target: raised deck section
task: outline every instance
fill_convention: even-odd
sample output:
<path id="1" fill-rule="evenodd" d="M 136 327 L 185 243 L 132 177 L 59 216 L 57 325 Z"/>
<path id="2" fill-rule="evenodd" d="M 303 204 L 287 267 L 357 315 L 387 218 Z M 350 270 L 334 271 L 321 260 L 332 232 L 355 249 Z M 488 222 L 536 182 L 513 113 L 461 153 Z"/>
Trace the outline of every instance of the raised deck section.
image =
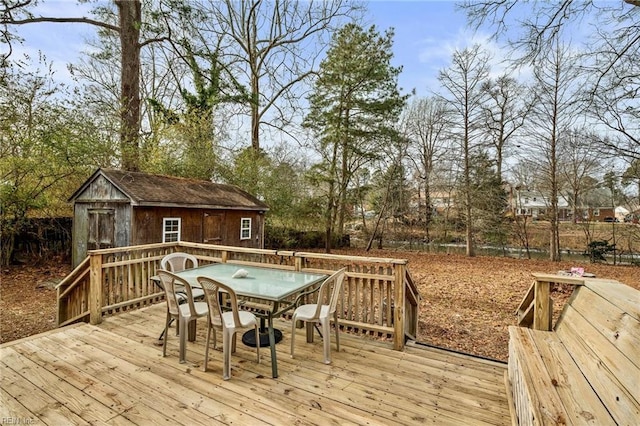
<path id="1" fill-rule="evenodd" d="M 304 329 L 298 330 L 295 360 L 289 357 L 289 322 L 282 321 L 279 328 L 284 332 L 284 341 L 277 345 L 279 379 L 270 379 L 271 368 L 268 349 L 261 351 L 262 363 L 255 363 L 255 350 L 239 343 L 237 352 L 232 357 L 232 379 L 227 381 L 222 380 L 222 354 L 220 350 L 210 350 L 209 372 L 204 373 L 199 369 L 204 357 L 204 321 L 199 321 L 197 341 L 187 347 L 187 364 L 178 364 L 178 339 L 171 330 L 168 342 L 168 356 L 163 358 L 156 339 L 163 326 L 165 307 L 163 303 L 107 318 L 99 327 L 85 324 L 67 327 L 0 346 L 0 418 L 23 424 L 165 424 L 341 424 L 390 424 L 487 425 L 511 424 L 504 379 L 506 365 L 437 349 L 408 345 L 404 351 L 394 351 L 392 344 L 341 333 L 341 351 L 337 353 L 332 345 L 332 365 L 323 365 L 321 338 L 310 344 L 305 342 Z"/>
<path id="2" fill-rule="evenodd" d="M 598 425 L 636 425 L 640 415 L 640 292 L 616 281 L 589 278 L 581 279 L 536 274 L 535 298 L 527 297 L 523 300 L 534 307 L 532 315 L 520 316 L 525 321 L 532 322 L 534 329 L 509 327 L 509 375 L 519 425 L 589 424 Z M 551 317 L 548 287 L 552 283 L 567 283 L 576 286 L 556 324 L 551 332 Z M 519 313 L 532 310 L 519 308 Z"/>

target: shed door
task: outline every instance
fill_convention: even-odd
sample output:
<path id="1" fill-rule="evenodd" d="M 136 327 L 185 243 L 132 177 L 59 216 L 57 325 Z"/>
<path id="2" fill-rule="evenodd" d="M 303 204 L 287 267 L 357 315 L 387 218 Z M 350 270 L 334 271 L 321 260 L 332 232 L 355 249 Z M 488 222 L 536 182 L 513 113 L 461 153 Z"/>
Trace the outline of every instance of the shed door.
<path id="1" fill-rule="evenodd" d="M 114 216 L 114 209 L 93 209 L 88 211 L 89 226 L 88 232 L 87 249 L 90 250 L 110 248 L 114 247 L 114 233 L 115 229 Z"/>
<path id="2" fill-rule="evenodd" d="M 222 234 L 223 226 L 224 214 L 220 213 L 204 213 L 203 218 L 203 243 L 217 244 L 222 242 Z"/>

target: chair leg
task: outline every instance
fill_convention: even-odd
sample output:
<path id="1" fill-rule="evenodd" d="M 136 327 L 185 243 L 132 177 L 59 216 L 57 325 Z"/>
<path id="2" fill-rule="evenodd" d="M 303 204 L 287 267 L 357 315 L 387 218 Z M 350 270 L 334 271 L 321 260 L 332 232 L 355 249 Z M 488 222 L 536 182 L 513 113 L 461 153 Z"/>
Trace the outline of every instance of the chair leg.
<path id="1" fill-rule="evenodd" d="M 334 315 L 334 323 L 336 338 L 337 351 L 339 352 L 340 351 L 340 347 L 339 338 L 340 329 L 339 325 L 337 312 L 335 312 Z"/>
<path id="2" fill-rule="evenodd" d="M 231 346 L 231 342 L 232 338 L 231 334 L 226 328 L 223 332 L 223 380 L 230 380 L 230 374 L 231 366 L 230 368 Z"/>
<path id="3" fill-rule="evenodd" d="M 206 343 L 205 348 L 205 355 L 203 364 L 202 369 L 202 371 L 206 372 L 207 371 L 208 359 L 209 347 L 212 327 L 210 322 L 208 322 L 207 333 Z"/>
<path id="4" fill-rule="evenodd" d="M 291 320 L 292 322 L 291 339 L 291 343 L 290 354 L 291 358 L 294 358 L 295 337 L 296 333 L 296 321 L 297 321 L 295 316 L 293 316 Z"/>
<path id="5" fill-rule="evenodd" d="M 327 364 L 331 364 L 330 347 L 330 321 L 328 317 L 323 321 L 321 321 L 321 325 L 323 333 L 323 341 L 324 363 Z"/>
<path id="6" fill-rule="evenodd" d="M 179 363 L 186 363 L 186 354 L 187 332 L 187 322 L 188 322 L 186 318 L 179 317 L 179 338 L 180 342 L 179 353 Z"/>
<path id="7" fill-rule="evenodd" d="M 163 357 L 166 357 L 166 353 L 168 333 L 168 329 L 170 325 L 171 315 L 168 310 L 165 322 L 163 344 Z"/>
<path id="8" fill-rule="evenodd" d="M 170 318 L 168 326 L 165 327 L 161 333 L 158 338 L 158 340 L 163 340 L 165 335 L 166 335 L 167 329 L 170 328 L 171 325 L 173 321 L 173 318 Z"/>

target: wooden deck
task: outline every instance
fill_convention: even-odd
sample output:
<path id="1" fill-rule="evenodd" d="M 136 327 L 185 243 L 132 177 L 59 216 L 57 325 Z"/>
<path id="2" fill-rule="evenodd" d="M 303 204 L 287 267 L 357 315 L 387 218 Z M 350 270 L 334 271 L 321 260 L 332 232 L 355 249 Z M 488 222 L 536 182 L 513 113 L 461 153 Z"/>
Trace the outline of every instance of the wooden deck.
<path id="1" fill-rule="evenodd" d="M 255 363 L 255 349 L 246 347 L 238 340 L 238 350 L 232 357 L 232 380 L 222 381 L 222 351 L 210 350 L 209 372 L 199 370 L 204 356 L 204 321 L 199 321 L 197 341 L 187 347 L 187 364 L 178 364 L 178 339 L 172 329 L 169 336 L 167 357 L 163 358 L 156 340 L 164 322 L 165 304 L 158 305 L 109 317 L 99 326 L 84 324 L 62 328 L 0 346 L 0 423 L 7 424 L 190 424 L 256 424 L 291 425 L 324 424 L 413 425 L 431 423 L 447 425 L 511 424 L 504 379 L 506 365 L 437 349 L 408 345 L 403 352 L 392 350 L 392 344 L 341 333 L 341 350 L 338 354 L 332 341 L 332 365 L 323 365 L 321 338 L 310 344 L 306 343 L 303 329 L 298 330 L 295 360 L 289 356 L 289 321 L 277 322 L 284 333 L 284 339 L 277 347 L 279 377 L 272 380 L 269 349 L 261 349 L 261 364 Z"/>

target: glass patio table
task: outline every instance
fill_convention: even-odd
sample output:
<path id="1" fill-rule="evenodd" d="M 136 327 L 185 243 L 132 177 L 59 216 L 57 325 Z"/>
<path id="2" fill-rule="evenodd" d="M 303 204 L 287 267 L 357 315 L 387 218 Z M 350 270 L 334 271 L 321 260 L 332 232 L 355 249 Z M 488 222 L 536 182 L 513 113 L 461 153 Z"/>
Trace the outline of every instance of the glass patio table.
<path id="1" fill-rule="evenodd" d="M 263 318 L 268 318 L 268 335 L 272 364 L 272 378 L 278 378 L 275 343 L 277 343 L 273 326 L 273 318 L 278 316 L 295 307 L 290 298 L 311 287 L 316 287 L 326 279 L 329 275 L 314 273 L 293 271 L 276 268 L 262 267 L 225 263 L 216 263 L 185 270 L 175 274 L 186 280 L 193 287 L 200 287 L 196 277 L 203 276 L 213 279 L 232 288 L 240 297 L 257 299 L 268 302 L 268 306 L 264 305 L 262 312 L 256 313 Z M 246 277 L 238 278 L 232 276 L 241 269 L 243 269 L 248 273 Z M 241 309 L 244 303 L 239 303 Z M 251 306 L 250 302 L 245 305 Z"/>

